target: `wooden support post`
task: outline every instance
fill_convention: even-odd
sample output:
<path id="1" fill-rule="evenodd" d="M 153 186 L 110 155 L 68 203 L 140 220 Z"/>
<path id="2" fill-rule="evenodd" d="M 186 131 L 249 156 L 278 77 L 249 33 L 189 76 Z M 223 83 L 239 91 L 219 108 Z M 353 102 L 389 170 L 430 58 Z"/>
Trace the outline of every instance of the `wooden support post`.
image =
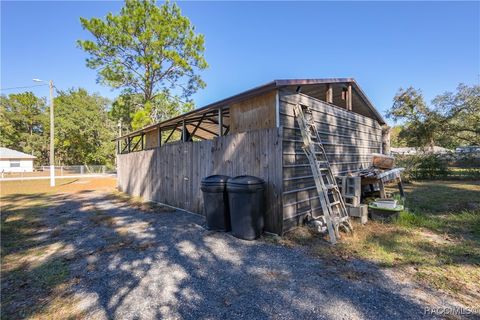
<path id="1" fill-rule="evenodd" d="M 128 153 L 132 152 L 131 151 L 131 138 L 129 137 L 127 138 L 128 142 Z"/>
<path id="2" fill-rule="evenodd" d="M 167 137 L 165 141 L 165 143 L 167 143 L 173 134 L 176 130 L 178 126 L 178 124 L 176 125 L 175 126 Z"/>
<path id="3" fill-rule="evenodd" d="M 157 136 L 158 142 L 158 147 L 160 147 L 161 146 L 162 132 L 160 125 L 158 128 L 157 134 L 158 138 Z"/>
<path id="4" fill-rule="evenodd" d="M 326 102 L 329 103 L 333 103 L 333 88 L 331 84 L 327 84 L 326 91 Z"/>
<path id="5" fill-rule="evenodd" d="M 189 140 L 192 141 L 193 137 L 195 134 L 197 130 L 200 126 L 206 115 L 207 114 L 203 114 L 199 121 L 192 132 L 189 136 L 190 136 Z"/>
<path id="6" fill-rule="evenodd" d="M 144 133 L 142 133 L 141 138 L 141 150 L 144 150 L 145 143 L 144 141 L 144 137 L 145 137 Z"/>
<path id="7" fill-rule="evenodd" d="M 275 113 L 276 127 L 279 128 L 280 126 L 280 98 L 279 91 L 278 89 L 274 92 L 276 92 L 275 101 L 275 109 L 276 107 Z"/>
<path id="8" fill-rule="evenodd" d="M 400 195 L 403 201 L 405 198 L 405 194 L 402 181 L 400 175 L 398 177 L 398 183 L 397 183 L 399 190 Z"/>
<path id="9" fill-rule="evenodd" d="M 223 136 L 224 132 L 223 127 L 223 112 L 222 108 L 219 108 L 218 111 L 218 128 L 219 132 L 218 136 Z"/>
<path id="10" fill-rule="evenodd" d="M 380 178 L 379 180 L 379 184 L 380 198 L 386 198 L 386 193 L 384 183 Z"/>
<path id="11" fill-rule="evenodd" d="M 185 142 L 187 141 L 186 128 L 185 120 L 183 120 L 182 123 L 182 141 Z"/>
<path id="12" fill-rule="evenodd" d="M 126 139 L 123 141 L 125 142 L 123 147 L 122 148 L 120 153 L 123 154 L 124 154 L 128 147 L 128 144 Z"/>
<path id="13" fill-rule="evenodd" d="M 121 140 L 117 140 L 117 154 L 120 154 L 121 152 Z"/>
<path id="14" fill-rule="evenodd" d="M 352 85 L 350 84 L 349 83 L 347 87 L 346 98 L 346 109 L 350 111 L 352 110 Z"/>
<path id="15" fill-rule="evenodd" d="M 382 154 L 389 155 L 391 154 L 391 147 L 390 143 L 391 137 L 391 128 L 386 125 L 382 126 Z"/>

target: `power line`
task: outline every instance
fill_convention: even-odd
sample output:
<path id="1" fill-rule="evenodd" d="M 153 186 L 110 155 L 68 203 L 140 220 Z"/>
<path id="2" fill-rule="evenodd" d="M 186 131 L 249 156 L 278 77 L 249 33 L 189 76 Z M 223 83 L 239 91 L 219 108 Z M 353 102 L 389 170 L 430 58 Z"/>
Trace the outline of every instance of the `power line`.
<path id="1" fill-rule="evenodd" d="M 0 91 L 14 90 L 17 89 L 24 89 L 36 87 L 42 86 L 46 86 L 49 84 L 38 84 L 40 85 L 35 85 L 19 87 L 0 88 Z"/>

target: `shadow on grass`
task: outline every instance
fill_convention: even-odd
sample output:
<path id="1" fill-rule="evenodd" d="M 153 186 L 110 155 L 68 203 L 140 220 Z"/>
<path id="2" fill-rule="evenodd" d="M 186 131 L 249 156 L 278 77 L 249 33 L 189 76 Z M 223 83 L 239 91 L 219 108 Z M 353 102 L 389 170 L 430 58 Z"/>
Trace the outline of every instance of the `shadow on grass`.
<path id="1" fill-rule="evenodd" d="M 13 195 L 2 198 L 5 204 L 2 214 L 2 318 L 19 317 L 41 314 L 52 308 L 53 295 L 59 294 L 66 300 L 72 299 L 73 295 L 82 297 L 86 302 L 80 314 L 68 315 L 102 318 L 124 317 L 129 318 L 271 318 L 280 313 L 286 318 L 338 318 L 338 304 L 343 305 L 345 313 L 363 318 L 409 318 L 423 315 L 424 305 L 409 299 L 392 289 L 392 281 L 375 271 L 376 283 L 369 285 L 352 276 L 344 277 L 328 270 L 327 266 L 320 260 L 310 258 L 298 251 L 261 242 L 246 242 L 224 234 L 205 231 L 202 217 L 151 206 L 146 208 L 133 207 L 125 200 L 86 191 L 75 195 L 51 195 L 39 193 L 34 195 Z M 27 205 L 31 200 L 41 204 L 32 208 Z M 63 284 L 66 290 L 57 292 Z"/>

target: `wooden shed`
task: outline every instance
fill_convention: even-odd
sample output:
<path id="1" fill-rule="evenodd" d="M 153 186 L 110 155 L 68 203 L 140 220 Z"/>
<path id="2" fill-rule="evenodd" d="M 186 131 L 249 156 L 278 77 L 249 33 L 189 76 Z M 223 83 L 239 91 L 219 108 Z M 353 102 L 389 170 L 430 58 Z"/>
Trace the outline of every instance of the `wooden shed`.
<path id="1" fill-rule="evenodd" d="M 281 234 L 303 223 L 308 216 L 321 210 L 310 167 L 302 149 L 301 134 L 292 108 L 299 103 L 313 108 L 316 125 L 335 174 L 342 175 L 369 167 L 372 153 L 382 153 L 382 126 L 386 123 L 353 78 L 323 79 L 277 80 L 173 118 L 125 135 L 117 139 L 118 188 L 122 191 L 151 200 L 198 213 L 204 212 L 200 185 L 201 179 L 209 175 L 222 174 L 233 176 L 245 174 L 261 177 L 266 181 L 266 196 L 265 231 Z"/>

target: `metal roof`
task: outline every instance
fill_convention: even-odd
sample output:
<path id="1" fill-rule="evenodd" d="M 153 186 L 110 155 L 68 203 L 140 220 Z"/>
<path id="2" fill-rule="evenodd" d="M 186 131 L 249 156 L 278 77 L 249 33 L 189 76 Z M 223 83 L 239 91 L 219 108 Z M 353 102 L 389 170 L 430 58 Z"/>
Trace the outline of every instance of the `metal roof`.
<path id="1" fill-rule="evenodd" d="M 36 157 L 32 155 L 31 155 L 21 152 L 11 149 L 3 147 L 0 147 L 0 159 L 35 159 Z"/>
<path id="2" fill-rule="evenodd" d="M 143 132 L 147 132 L 153 130 L 158 127 L 162 127 L 171 125 L 189 117 L 211 111 L 223 106 L 250 98 L 277 88 L 291 86 L 295 86 L 333 83 L 351 83 L 353 87 L 360 96 L 367 106 L 377 118 L 381 125 L 386 123 L 383 117 L 376 109 L 356 82 L 354 78 L 323 78 L 321 79 L 286 79 L 274 80 L 263 85 L 255 87 L 240 93 L 193 110 L 183 114 L 155 124 L 150 125 L 122 136 L 114 139 L 115 140 L 126 139 L 124 138 L 135 136 Z"/>

